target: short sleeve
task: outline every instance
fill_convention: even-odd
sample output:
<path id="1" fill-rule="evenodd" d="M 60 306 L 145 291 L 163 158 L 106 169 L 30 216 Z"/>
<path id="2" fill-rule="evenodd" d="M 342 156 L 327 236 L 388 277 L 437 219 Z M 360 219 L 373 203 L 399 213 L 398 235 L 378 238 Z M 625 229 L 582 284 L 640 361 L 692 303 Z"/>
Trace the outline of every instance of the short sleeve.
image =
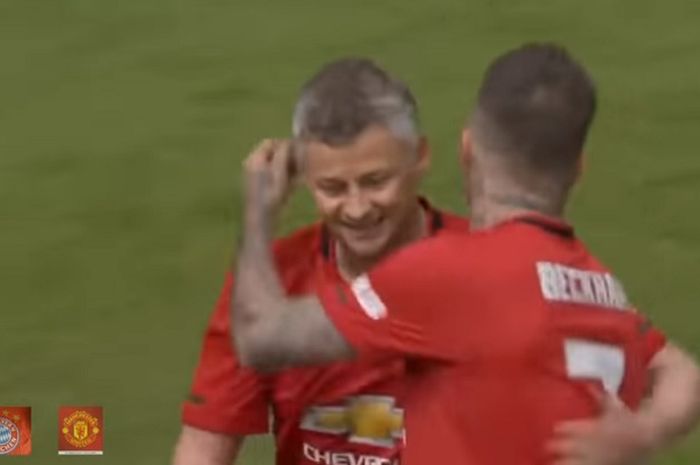
<path id="1" fill-rule="evenodd" d="M 445 267 L 440 265 L 444 250 L 432 239 L 409 247 L 394 255 L 370 272 L 355 279 L 348 288 L 332 282 L 324 283 L 318 294 L 325 311 L 338 330 L 358 352 L 366 354 L 391 354 L 414 358 L 423 358 L 447 361 L 455 358 L 455 348 L 451 342 L 454 331 L 450 331 L 450 317 L 440 311 L 452 289 L 450 281 L 445 279 Z"/>
<path id="2" fill-rule="evenodd" d="M 239 364 L 231 342 L 230 331 L 230 308 L 233 285 L 233 276 L 228 274 L 224 286 L 206 330 L 202 350 L 189 397 L 182 406 L 182 423 L 193 427 L 224 434 L 240 435 L 261 434 L 269 431 L 269 397 L 266 378 L 250 369 Z"/>
<path id="3" fill-rule="evenodd" d="M 649 365 L 654 357 L 666 346 L 667 339 L 664 333 L 647 321 L 642 335 L 643 339 L 644 362 Z"/>

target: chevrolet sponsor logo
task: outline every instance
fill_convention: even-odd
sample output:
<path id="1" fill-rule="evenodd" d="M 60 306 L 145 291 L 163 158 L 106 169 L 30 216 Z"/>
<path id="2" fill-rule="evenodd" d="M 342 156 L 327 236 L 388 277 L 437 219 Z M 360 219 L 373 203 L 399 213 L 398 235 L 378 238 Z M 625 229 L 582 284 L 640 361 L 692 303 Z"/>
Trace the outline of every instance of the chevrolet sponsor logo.
<path id="1" fill-rule="evenodd" d="M 366 395 L 348 398 L 344 406 L 315 406 L 308 409 L 302 419 L 301 428 L 305 430 L 337 435 L 347 435 L 350 442 L 369 444 L 384 447 L 393 447 L 397 444 L 397 440 L 403 440 L 403 410 L 395 407 L 395 399 L 391 397 Z"/>

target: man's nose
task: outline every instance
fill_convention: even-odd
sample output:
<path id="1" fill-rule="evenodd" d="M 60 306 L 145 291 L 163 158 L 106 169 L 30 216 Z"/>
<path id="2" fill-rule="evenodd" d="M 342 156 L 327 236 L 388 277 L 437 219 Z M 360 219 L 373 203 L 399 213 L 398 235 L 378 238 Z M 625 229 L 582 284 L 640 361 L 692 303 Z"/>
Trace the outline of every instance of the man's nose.
<path id="1" fill-rule="evenodd" d="M 353 189 L 348 195 L 343 206 L 343 216 L 352 221 L 361 221 L 370 215 L 372 207 L 370 201 L 362 191 L 358 189 Z"/>

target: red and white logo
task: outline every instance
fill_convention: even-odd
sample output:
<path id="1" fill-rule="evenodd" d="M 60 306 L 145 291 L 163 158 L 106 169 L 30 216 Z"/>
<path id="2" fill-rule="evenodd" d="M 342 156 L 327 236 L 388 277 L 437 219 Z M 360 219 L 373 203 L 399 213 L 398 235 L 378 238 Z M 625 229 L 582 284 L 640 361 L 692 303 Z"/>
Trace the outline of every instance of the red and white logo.
<path id="1" fill-rule="evenodd" d="M 20 431 L 16 424 L 8 418 L 4 417 L 0 417 L 0 455 L 5 455 L 11 453 L 20 443 Z"/>
<path id="2" fill-rule="evenodd" d="M 376 320 L 386 317 L 387 311 L 385 304 L 373 288 L 368 276 L 364 274 L 354 279 L 351 284 L 351 289 L 362 309 L 371 319 Z"/>

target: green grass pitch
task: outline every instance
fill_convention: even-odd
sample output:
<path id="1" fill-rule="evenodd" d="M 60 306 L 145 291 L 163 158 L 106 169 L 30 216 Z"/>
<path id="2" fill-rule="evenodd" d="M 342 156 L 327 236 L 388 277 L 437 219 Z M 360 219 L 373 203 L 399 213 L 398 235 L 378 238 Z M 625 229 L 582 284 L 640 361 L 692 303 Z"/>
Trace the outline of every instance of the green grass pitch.
<path id="1" fill-rule="evenodd" d="M 634 299 L 669 335 L 700 356 L 700 286 L 696 283 L 700 262 L 700 159 L 696 139 L 700 117 L 700 4 L 693 0 L 435 0 L 286 1 L 282 0 L 3 0 L 0 4 L 0 236 L 1 245 L 0 404 L 34 406 L 34 454 L 25 463 L 48 464 L 76 459 L 88 463 L 157 465 L 168 462 L 179 427 L 179 403 L 186 394 L 205 325 L 236 241 L 240 160 L 260 137 L 288 135 L 291 106 L 299 86 L 323 61 L 346 54 L 370 55 L 407 80 L 420 100 L 425 128 L 434 148 L 433 171 L 424 189 L 441 206 L 464 212 L 455 162 L 458 133 L 485 65 L 497 53 L 524 41 L 550 39 L 564 43 L 590 67 L 600 86 L 600 110 L 590 143 L 584 184 L 577 190 L 571 213 L 581 235 L 618 272 Z M 96 404 L 105 406 L 106 434 L 104 458 L 57 459 L 56 416 L 59 404 Z M 659 460 L 662 465 L 700 464 L 700 435 L 696 434 Z M 294 201 L 283 225 L 287 230 L 313 218 L 313 209 L 303 195 Z M 241 464 L 270 463 L 271 445 L 261 438 L 247 446 Z"/>

